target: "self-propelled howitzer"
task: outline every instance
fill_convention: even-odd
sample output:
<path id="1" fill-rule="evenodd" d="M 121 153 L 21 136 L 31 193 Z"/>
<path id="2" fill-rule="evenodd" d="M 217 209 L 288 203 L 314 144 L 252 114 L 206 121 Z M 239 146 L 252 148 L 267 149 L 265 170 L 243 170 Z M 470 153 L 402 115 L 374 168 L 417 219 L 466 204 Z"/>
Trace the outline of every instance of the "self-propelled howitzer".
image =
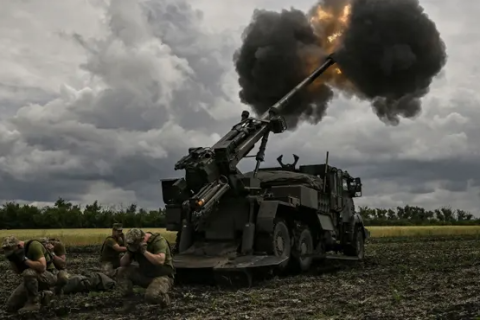
<path id="1" fill-rule="evenodd" d="M 209 269 L 220 271 L 269 266 L 279 266 L 283 268 L 288 264 L 295 241 L 302 241 L 296 238 L 295 232 L 299 231 L 298 223 L 305 225 L 311 224 L 315 228 L 308 239 L 315 243 L 299 259 L 312 259 L 315 255 L 313 251 L 320 242 L 322 247 L 334 246 L 334 240 L 341 236 L 344 244 L 349 245 L 354 241 L 352 237 L 356 226 L 350 226 L 342 234 L 349 233 L 348 239 L 340 235 L 341 231 L 335 229 L 338 219 L 332 215 L 332 211 L 339 208 L 322 197 L 330 183 L 326 184 L 321 191 L 294 184 L 290 190 L 281 188 L 273 189 L 262 185 L 262 179 L 257 175 L 266 173 L 264 169 L 260 169 L 260 165 L 264 160 L 266 147 L 270 133 L 278 134 L 286 130 L 286 123 L 281 114 L 282 107 L 288 103 L 291 97 L 311 83 L 334 63 L 333 57 L 328 57 L 325 62 L 274 105 L 260 119 L 250 117 L 248 112 L 244 111 L 240 122 L 233 126 L 231 130 L 211 147 L 190 148 L 189 153 L 175 164 L 175 170 L 185 170 L 185 178 L 162 180 L 163 197 L 166 205 L 166 215 L 167 231 L 178 231 L 175 247 L 174 265 L 179 273 L 184 269 Z M 238 163 L 247 156 L 260 140 L 260 144 L 256 156 L 256 165 L 254 170 L 247 174 L 241 173 L 237 167 Z M 326 165 L 319 170 L 326 180 L 329 173 L 335 172 L 335 179 L 342 179 L 342 175 L 333 168 Z M 359 191 L 360 179 L 348 179 L 350 191 Z M 294 168 L 288 168 L 282 165 L 276 172 L 299 172 Z M 299 219 L 284 216 L 291 210 L 297 210 Z M 304 166 L 308 172 L 300 174 L 307 175 L 316 174 L 317 168 L 311 173 L 313 166 Z M 366 235 L 362 223 L 361 236 Z M 352 223 L 352 217 L 348 216 L 348 223 Z"/>

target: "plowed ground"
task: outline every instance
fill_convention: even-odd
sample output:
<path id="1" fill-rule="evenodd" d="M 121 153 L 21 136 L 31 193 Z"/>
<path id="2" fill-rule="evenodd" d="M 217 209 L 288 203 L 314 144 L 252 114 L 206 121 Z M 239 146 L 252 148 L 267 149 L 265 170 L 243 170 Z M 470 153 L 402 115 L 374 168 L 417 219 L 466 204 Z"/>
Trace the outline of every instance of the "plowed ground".
<path id="1" fill-rule="evenodd" d="M 369 239 L 366 248 L 367 258 L 363 264 L 330 263 L 316 268 L 308 275 L 274 279 L 249 288 L 233 290 L 201 286 L 190 286 L 176 287 L 172 293 L 172 304 L 169 309 L 161 310 L 142 301 L 142 289 L 135 296 L 136 307 L 126 314 L 119 312 L 123 301 L 115 291 L 104 293 L 99 292 L 66 296 L 55 302 L 52 307 L 35 318 L 44 319 L 59 317 L 75 319 L 277 319 L 474 319 L 480 315 L 480 238 L 476 236 L 445 237 Z M 85 268 L 96 267 L 99 247 L 70 247 L 68 251 L 69 272 L 78 273 Z M 20 279 L 9 270 L 6 261 L 0 260 L 2 286 L 0 290 L 0 300 L 5 301 Z M 0 315 L 1 319 L 21 319 L 20 315 L 10 315 L 1 310 Z"/>

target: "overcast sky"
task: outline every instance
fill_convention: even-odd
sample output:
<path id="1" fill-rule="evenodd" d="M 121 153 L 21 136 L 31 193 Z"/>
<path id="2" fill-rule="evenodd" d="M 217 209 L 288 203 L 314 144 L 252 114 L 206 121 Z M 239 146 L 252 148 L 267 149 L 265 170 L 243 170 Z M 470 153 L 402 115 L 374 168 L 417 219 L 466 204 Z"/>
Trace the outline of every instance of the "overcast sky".
<path id="1" fill-rule="evenodd" d="M 42 203 L 55 201 L 59 197 L 82 203 L 98 200 L 104 204 L 127 205 L 133 202 L 148 208 L 163 206 L 159 180 L 183 175 L 173 170 L 173 164 L 193 146 L 210 146 L 239 119 L 241 111 L 248 108 L 240 103 L 232 56 L 241 44 L 241 32 L 249 22 L 255 8 L 278 10 L 292 7 L 307 11 L 315 2 L 306 0 L 237 0 L 223 1 L 201 0 L 159 0 L 143 1 L 61 0 L 23 1 L 0 0 L 0 143 L 0 199 Z M 465 209 L 479 216 L 480 186 L 480 51 L 480 28 L 476 28 L 480 1 L 464 1 L 462 6 L 446 0 L 424 0 L 420 3 L 437 26 L 447 46 L 448 62 L 441 75 L 434 82 L 430 92 L 423 100 L 422 114 L 415 119 L 401 119 L 399 126 L 387 125 L 379 120 L 367 103 L 336 98 L 330 104 L 325 118 L 317 125 L 302 124 L 293 132 L 272 136 L 267 151 L 267 165 L 275 165 L 277 155 L 284 153 L 284 160 L 291 163 L 294 152 L 303 164 L 323 162 L 326 150 L 330 151 L 330 163 L 348 170 L 353 175 L 363 177 L 364 197 L 357 200 L 357 204 L 375 207 L 394 207 L 408 204 L 434 208 L 444 206 Z M 253 166 L 253 161 L 246 160 L 240 168 L 246 170 Z"/>

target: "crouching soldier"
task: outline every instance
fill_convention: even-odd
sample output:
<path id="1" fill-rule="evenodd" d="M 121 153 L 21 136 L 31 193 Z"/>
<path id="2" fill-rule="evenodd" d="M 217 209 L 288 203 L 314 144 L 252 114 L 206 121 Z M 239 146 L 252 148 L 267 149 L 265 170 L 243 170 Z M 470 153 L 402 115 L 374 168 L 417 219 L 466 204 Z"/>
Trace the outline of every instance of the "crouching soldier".
<path id="1" fill-rule="evenodd" d="M 158 304 L 162 307 L 167 307 L 170 303 L 170 298 L 168 294 L 173 285 L 175 272 L 174 268 L 169 244 L 164 237 L 159 234 L 146 233 L 139 229 L 135 228 L 129 230 L 126 235 L 127 253 L 122 257 L 120 262 L 121 266 L 118 270 L 117 277 L 117 286 L 125 297 L 133 294 L 133 284 L 146 288 L 145 298 L 149 303 Z M 134 260 L 138 262 L 138 266 L 130 265 Z"/>
<path id="2" fill-rule="evenodd" d="M 112 234 L 106 238 L 102 246 L 100 259 L 103 273 L 110 277 L 114 277 L 116 273 L 116 269 L 120 267 L 120 254 L 126 252 L 125 241 L 124 237 L 122 224 L 118 223 L 114 223 L 112 230 Z"/>
<path id="3" fill-rule="evenodd" d="M 69 279 L 69 275 L 66 269 L 66 250 L 65 246 L 59 239 L 53 238 L 43 238 L 39 240 L 44 246 L 51 258 L 55 269 L 54 273 L 56 274 L 57 278 L 57 282 L 55 288 L 55 294 L 61 296 L 63 293 L 63 289 Z"/>
<path id="4" fill-rule="evenodd" d="M 14 272 L 22 275 L 23 281 L 13 292 L 6 302 L 6 308 L 8 312 L 13 312 L 18 311 L 19 313 L 38 312 L 41 307 L 41 302 L 48 305 L 54 293 L 49 290 L 56 284 L 56 277 L 53 272 L 54 267 L 51 258 L 44 247 L 39 241 L 31 240 L 26 242 L 20 241 L 15 236 L 8 236 L 3 239 L 2 248 Z"/>

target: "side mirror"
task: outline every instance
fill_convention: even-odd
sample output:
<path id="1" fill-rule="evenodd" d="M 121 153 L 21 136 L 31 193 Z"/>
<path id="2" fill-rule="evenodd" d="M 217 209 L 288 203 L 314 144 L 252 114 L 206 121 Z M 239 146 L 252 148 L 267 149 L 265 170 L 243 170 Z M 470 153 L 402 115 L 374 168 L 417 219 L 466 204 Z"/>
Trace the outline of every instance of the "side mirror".
<path id="1" fill-rule="evenodd" d="M 361 179 L 357 177 L 357 178 L 354 179 L 355 183 L 355 194 L 356 196 L 361 196 L 362 194 L 362 186 Z M 358 192 L 358 195 L 357 194 Z"/>

